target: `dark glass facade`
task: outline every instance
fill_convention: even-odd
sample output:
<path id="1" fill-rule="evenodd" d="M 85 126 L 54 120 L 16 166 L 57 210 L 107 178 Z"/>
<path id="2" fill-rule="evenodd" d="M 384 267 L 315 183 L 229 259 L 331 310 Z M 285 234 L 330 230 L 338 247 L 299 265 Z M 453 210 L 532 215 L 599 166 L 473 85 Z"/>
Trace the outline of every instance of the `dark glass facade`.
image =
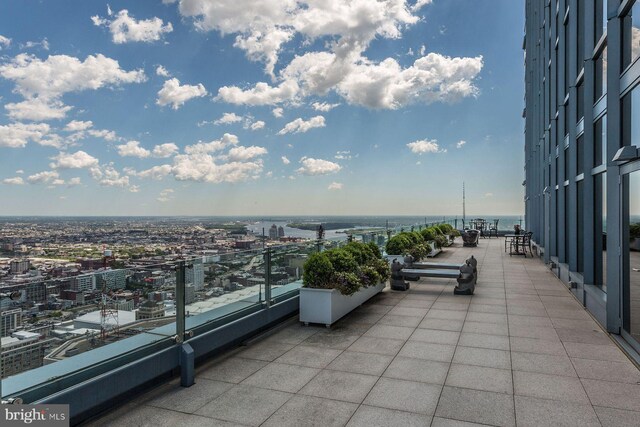
<path id="1" fill-rule="evenodd" d="M 573 293 L 605 328 L 628 342 L 636 351 L 640 349 L 640 236 L 636 237 L 640 228 L 640 148 L 640 120 L 640 0 L 526 0 L 525 71 L 526 92 L 525 127 L 525 183 L 526 225 L 534 234 L 534 239 L 544 260 Z"/>

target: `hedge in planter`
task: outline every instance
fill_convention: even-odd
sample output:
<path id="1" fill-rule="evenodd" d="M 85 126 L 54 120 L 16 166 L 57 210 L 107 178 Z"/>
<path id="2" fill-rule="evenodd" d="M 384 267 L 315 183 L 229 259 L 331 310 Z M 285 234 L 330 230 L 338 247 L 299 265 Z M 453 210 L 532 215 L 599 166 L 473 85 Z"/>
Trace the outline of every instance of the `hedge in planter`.
<path id="1" fill-rule="evenodd" d="M 335 289 L 344 295 L 352 295 L 362 288 L 377 285 L 389 279 L 390 271 L 387 262 L 382 259 L 379 251 L 374 245 L 357 242 L 351 242 L 343 247 L 312 254 L 304 265 L 303 286 L 308 288 Z"/>
<path id="2" fill-rule="evenodd" d="M 431 252 L 431 247 L 425 240 L 424 235 L 420 232 L 402 232 L 393 237 L 387 242 L 386 251 L 388 254 L 399 255 L 411 255 L 415 260 L 419 260 L 423 258 Z"/>

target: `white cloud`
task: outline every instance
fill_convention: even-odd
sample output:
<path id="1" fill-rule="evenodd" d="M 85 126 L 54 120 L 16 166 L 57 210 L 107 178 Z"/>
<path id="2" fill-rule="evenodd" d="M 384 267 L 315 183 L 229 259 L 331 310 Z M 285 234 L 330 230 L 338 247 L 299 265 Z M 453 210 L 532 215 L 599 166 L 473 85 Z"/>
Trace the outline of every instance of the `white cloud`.
<path id="1" fill-rule="evenodd" d="M 106 140 L 107 141 L 114 141 L 118 139 L 114 131 L 104 130 L 100 130 L 90 129 L 89 131 L 88 129 L 88 134 L 92 136 L 102 138 Z"/>
<path id="2" fill-rule="evenodd" d="M 160 40 L 164 34 L 172 32 L 173 28 L 169 21 L 165 26 L 161 18 L 156 17 L 145 20 L 136 20 L 128 14 L 128 10 L 124 9 L 115 15 L 114 19 L 102 18 L 96 15 L 90 18 L 95 26 L 103 26 L 108 27 L 112 37 L 112 41 L 117 44 L 132 42 L 151 42 Z"/>
<path id="3" fill-rule="evenodd" d="M 284 164 L 286 165 L 290 164 L 290 160 L 285 156 L 282 156 L 281 159 L 283 163 Z"/>
<path id="4" fill-rule="evenodd" d="M 79 151 L 72 153 L 60 152 L 58 155 L 51 158 L 54 162 L 49 165 L 53 169 L 68 169 L 91 168 L 98 165 L 98 159 L 83 151 Z"/>
<path id="5" fill-rule="evenodd" d="M 490 192 L 488 192 L 484 194 L 484 197 L 489 198 L 489 197 L 493 197 L 494 194 Z"/>
<path id="6" fill-rule="evenodd" d="M 170 201 L 173 197 L 174 190 L 172 189 L 165 189 L 160 192 L 160 196 L 156 199 L 160 202 L 166 202 Z"/>
<path id="7" fill-rule="evenodd" d="M 262 155 L 267 154 L 267 150 L 263 147 L 255 146 L 243 147 L 245 146 L 238 146 L 230 149 L 228 155 L 229 159 L 233 161 L 245 161 Z"/>
<path id="8" fill-rule="evenodd" d="M 409 56 L 414 56 L 414 52 L 412 48 L 409 48 L 409 49 L 406 55 Z"/>
<path id="9" fill-rule="evenodd" d="M 67 181 L 67 186 L 70 187 L 77 186 L 81 184 L 81 178 L 79 177 L 75 177 L 70 179 Z"/>
<path id="10" fill-rule="evenodd" d="M 28 182 L 32 184 L 47 184 L 52 183 L 59 180 L 59 176 L 58 172 L 54 171 L 44 171 L 29 176 L 27 179 Z"/>
<path id="11" fill-rule="evenodd" d="M 119 155 L 123 157 L 130 157 L 145 158 L 151 155 L 150 151 L 140 146 L 140 142 L 133 140 L 121 145 L 116 146 Z"/>
<path id="12" fill-rule="evenodd" d="M 304 157 L 299 162 L 303 165 L 296 171 L 300 174 L 309 175 L 324 175 L 334 173 L 336 173 L 343 168 L 338 164 L 327 160 Z"/>
<path id="13" fill-rule="evenodd" d="M 72 120 L 65 126 L 64 130 L 68 132 L 77 132 L 86 130 L 94 126 L 92 121 L 82 121 Z"/>
<path id="14" fill-rule="evenodd" d="M 237 145 L 239 141 L 237 136 L 232 134 L 225 133 L 221 139 L 212 141 L 207 143 L 199 142 L 196 144 L 190 145 L 185 147 L 184 151 L 188 154 L 209 153 L 213 152 L 220 151 L 228 147 L 233 145 Z"/>
<path id="15" fill-rule="evenodd" d="M 291 81 L 286 81 L 275 88 L 266 83 L 262 82 L 257 83 L 253 88 L 245 90 L 235 86 L 224 86 L 219 89 L 216 98 L 232 104 L 256 106 L 263 105 L 273 105 L 287 101 L 293 100 L 297 95 L 299 91 L 298 83 Z"/>
<path id="16" fill-rule="evenodd" d="M 139 83 L 147 80 L 142 70 L 126 71 L 120 68 L 118 61 L 108 58 L 101 54 L 87 56 L 85 60 L 81 61 L 77 58 L 65 55 L 51 55 L 46 60 L 42 60 L 32 55 L 24 54 L 19 54 L 10 61 L 0 65 L 0 76 L 15 83 L 14 92 L 22 96 L 26 101 L 4 105 L 12 119 L 42 120 L 59 119 L 63 118 L 72 107 L 64 105 L 60 99 L 65 93 L 89 90 L 95 90 L 108 86 L 115 86 L 127 83 Z"/>
<path id="17" fill-rule="evenodd" d="M 213 122 L 215 125 L 228 124 L 236 123 L 242 121 L 242 116 L 238 116 L 237 114 L 233 113 L 223 113 L 222 117 L 218 119 Z"/>
<path id="18" fill-rule="evenodd" d="M 156 68 L 156 75 L 163 77 L 171 77 L 171 74 L 167 71 L 165 67 L 161 65 L 158 65 Z"/>
<path id="19" fill-rule="evenodd" d="M 23 49 L 30 49 L 39 47 L 48 52 L 50 47 L 47 38 L 43 38 L 41 42 L 33 41 L 29 41 L 20 44 L 20 48 Z"/>
<path id="20" fill-rule="evenodd" d="M 460 149 L 461 148 L 466 144 L 466 141 L 462 140 L 460 140 L 460 141 L 456 143 L 456 148 Z"/>
<path id="21" fill-rule="evenodd" d="M 407 145 L 412 152 L 416 154 L 431 153 L 438 153 L 446 151 L 442 149 L 438 146 L 437 140 L 431 140 L 423 139 L 425 140 L 420 140 L 409 143 Z"/>
<path id="22" fill-rule="evenodd" d="M 211 155 L 202 153 L 179 155 L 175 157 L 172 172 L 176 180 L 185 181 L 185 180 L 212 183 L 235 183 L 258 178 L 263 169 L 263 164 L 261 160 L 256 160 L 249 162 L 240 162 L 218 163 Z"/>
<path id="23" fill-rule="evenodd" d="M 425 56 L 426 51 L 426 47 L 425 45 L 421 45 L 420 50 L 419 52 L 421 57 Z"/>
<path id="24" fill-rule="evenodd" d="M 194 85 L 190 85 L 186 84 L 181 86 L 180 81 L 175 77 L 164 82 L 163 86 L 158 93 L 158 98 L 156 101 L 157 105 L 163 106 L 171 104 L 172 109 L 176 110 L 187 101 L 193 98 L 206 96 L 207 92 L 205 88 L 202 84 Z"/>
<path id="25" fill-rule="evenodd" d="M 258 129 L 263 129 L 265 126 L 265 122 L 260 120 L 259 120 L 255 122 L 254 122 L 250 125 L 250 129 L 253 131 L 260 130 Z"/>
<path id="26" fill-rule="evenodd" d="M 314 102 L 312 105 L 313 109 L 317 111 L 327 112 L 340 105 L 340 103 L 330 104 L 332 103 L 322 102 L 323 103 L 318 102 Z"/>
<path id="27" fill-rule="evenodd" d="M 298 118 L 286 124 L 285 127 L 278 132 L 278 135 L 284 135 L 288 133 L 304 133 L 313 128 L 325 127 L 325 120 L 323 116 L 316 116 L 306 121 L 301 118 Z"/>
<path id="28" fill-rule="evenodd" d="M 283 108 L 279 107 L 277 107 L 272 110 L 272 114 L 277 118 L 281 118 L 282 117 L 284 112 Z"/>
<path id="29" fill-rule="evenodd" d="M 130 185 L 128 189 L 130 193 L 136 193 L 140 192 L 140 187 L 137 185 Z"/>
<path id="30" fill-rule="evenodd" d="M 7 103 L 4 108 L 8 111 L 8 115 L 11 119 L 18 120 L 32 120 L 37 121 L 63 119 L 72 108 L 71 106 L 66 106 L 60 101 L 56 100 L 48 102 L 37 98 L 15 103 Z"/>
<path id="31" fill-rule="evenodd" d="M 50 132 L 50 125 L 43 123 L 35 124 L 13 123 L 5 125 L 0 125 L 0 147 L 17 148 L 22 148 L 26 146 L 29 141 L 40 143 L 42 142 L 44 137 Z"/>
<path id="32" fill-rule="evenodd" d="M 342 190 L 343 188 L 343 183 L 333 182 L 328 186 L 328 190 Z"/>
<path id="33" fill-rule="evenodd" d="M 24 185 L 25 182 L 24 181 L 22 177 L 15 177 L 11 178 L 7 178 L 2 181 L 4 183 L 2 184 L 13 185 Z"/>
<path id="34" fill-rule="evenodd" d="M 129 176 L 123 176 L 114 168 L 112 164 L 105 165 L 97 165 L 89 169 L 93 179 L 97 181 L 101 186 L 114 187 L 119 187 L 124 188 L 129 187 L 130 183 Z"/>
<path id="35" fill-rule="evenodd" d="M 154 157 L 161 158 L 165 158 L 170 157 L 178 152 L 178 146 L 174 143 L 163 143 L 165 144 L 156 145 L 153 149 L 152 153 Z"/>
<path id="36" fill-rule="evenodd" d="M 342 160 L 350 160 L 352 157 L 350 153 L 350 151 L 338 151 L 334 157 L 335 159 Z"/>
<path id="37" fill-rule="evenodd" d="M 416 2 L 411 8 L 412 11 L 417 11 L 423 7 L 423 6 L 428 5 L 432 3 L 432 0 L 417 0 Z"/>
<path id="38" fill-rule="evenodd" d="M 134 171 L 127 171 L 128 174 L 144 179 L 150 179 L 158 181 L 161 180 L 172 172 L 172 166 L 167 164 L 154 166 L 152 168 L 138 172 Z"/>
<path id="39" fill-rule="evenodd" d="M 414 103 L 453 102 L 465 97 L 477 95 L 478 90 L 474 83 L 483 65 L 482 57 L 468 58 L 451 58 L 435 53 L 425 54 L 427 49 L 421 48 L 419 57 L 411 66 L 404 68 L 392 57 L 377 62 L 366 57 L 365 53 L 373 39 L 400 39 L 403 31 L 420 20 L 417 14 L 424 6 L 431 4 L 432 0 L 419 0 L 411 5 L 404 0 L 365 1 L 361 0 L 346 1 L 342 0 L 311 1 L 295 0 L 263 0 L 257 6 L 254 0 L 180 0 L 179 10 L 183 17 L 192 18 L 197 30 L 236 35 L 234 47 L 242 49 L 250 60 L 265 62 L 265 73 L 271 77 L 272 84 L 260 82 L 251 87 L 226 86 L 219 89 L 216 99 L 234 104 L 251 105 L 275 105 L 287 102 L 297 103 L 307 96 L 323 96 L 332 91 L 351 104 L 372 108 L 397 109 Z M 298 55 L 282 67 L 277 75 L 274 71 L 281 48 L 298 36 L 307 46 L 319 39 L 324 39 L 325 50 Z"/>
<path id="40" fill-rule="evenodd" d="M 8 48 L 11 44 L 11 39 L 2 35 L 0 35 L 0 50 L 2 50 L 4 48 Z"/>
<path id="41" fill-rule="evenodd" d="M 24 174 L 24 170 L 20 169 L 18 171 L 17 169 L 15 173 L 18 174 Z"/>

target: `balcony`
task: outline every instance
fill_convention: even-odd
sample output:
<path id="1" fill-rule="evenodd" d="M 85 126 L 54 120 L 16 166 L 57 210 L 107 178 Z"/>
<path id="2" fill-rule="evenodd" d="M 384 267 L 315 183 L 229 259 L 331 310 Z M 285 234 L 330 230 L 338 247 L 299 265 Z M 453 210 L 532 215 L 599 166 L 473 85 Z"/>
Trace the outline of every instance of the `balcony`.
<path id="1" fill-rule="evenodd" d="M 268 331 L 197 365 L 194 385 L 185 389 L 175 377 L 129 397 L 125 403 L 112 407 L 88 421 L 89 425 L 127 426 L 132 425 L 262 425 L 266 426 L 341 425 L 453 425 L 453 420 L 492 425 L 634 425 L 640 417 L 640 372 L 540 260 L 507 256 L 501 239 L 483 239 L 478 248 L 463 248 L 458 244 L 441 254 L 438 259 L 460 261 L 472 254 L 478 258 L 480 275 L 475 296 L 452 296 L 453 281 L 420 279 L 406 292 L 384 291 L 331 328 L 300 325 L 292 315 Z"/>

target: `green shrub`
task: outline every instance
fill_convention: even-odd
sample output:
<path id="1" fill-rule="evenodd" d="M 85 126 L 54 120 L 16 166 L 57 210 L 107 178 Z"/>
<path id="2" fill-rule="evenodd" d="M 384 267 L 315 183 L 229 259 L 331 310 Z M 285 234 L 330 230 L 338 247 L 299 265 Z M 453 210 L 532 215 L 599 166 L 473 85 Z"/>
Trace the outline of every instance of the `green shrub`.
<path id="1" fill-rule="evenodd" d="M 629 229 L 630 227 L 630 237 L 633 238 L 640 238 L 640 223 L 636 223 L 634 224 L 630 224 Z"/>
<path id="2" fill-rule="evenodd" d="M 437 226 L 443 234 L 448 235 L 450 234 L 453 229 L 453 226 L 449 225 L 451 224 L 440 224 Z"/>
<path id="3" fill-rule="evenodd" d="M 435 234 L 430 228 L 426 228 L 422 230 L 421 233 L 422 236 L 425 241 L 431 241 L 435 240 Z"/>
<path id="4" fill-rule="evenodd" d="M 319 253 L 313 253 L 305 263 L 304 265 L 303 278 L 303 282 L 304 286 L 319 288 L 330 288 L 335 272 L 333 266 L 325 251 Z"/>
<path id="5" fill-rule="evenodd" d="M 390 270 L 386 261 L 382 259 L 379 250 L 376 246 L 359 242 L 351 242 L 341 248 L 332 249 L 319 253 L 315 253 L 311 255 L 304 265 L 303 282 L 304 287 L 315 288 L 336 289 L 345 295 L 351 295 L 363 287 L 373 286 L 387 280 L 390 275 Z"/>

